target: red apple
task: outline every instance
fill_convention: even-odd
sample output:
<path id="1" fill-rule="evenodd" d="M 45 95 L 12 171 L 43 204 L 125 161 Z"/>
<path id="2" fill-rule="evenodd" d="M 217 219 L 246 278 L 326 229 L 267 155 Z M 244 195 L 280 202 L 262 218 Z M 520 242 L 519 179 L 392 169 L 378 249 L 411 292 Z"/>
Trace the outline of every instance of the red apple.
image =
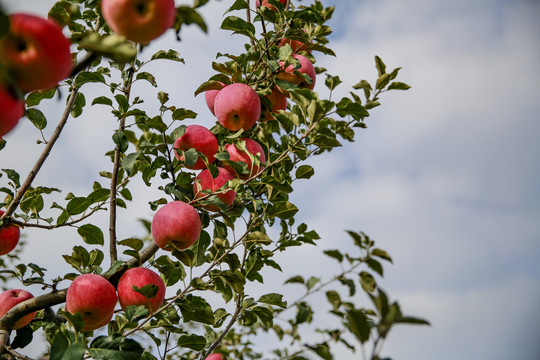
<path id="1" fill-rule="evenodd" d="M 182 150 L 187 150 L 193 148 L 205 155 L 209 163 L 213 163 L 215 160 L 215 154 L 217 153 L 219 146 L 217 139 L 214 134 L 204 127 L 199 125 L 190 125 L 186 127 L 185 132 L 182 136 L 175 140 L 173 147 L 174 148 Z M 195 164 L 191 166 L 184 165 L 188 168 L 194 170 L 200 170 L 206 168 L 206 166 L 202 158 L 198 158 Z M 175 150 L 175 156 L 179 161 L 184 161 L 184 155 L 179 155 Z"/>
<path id="2" fill-rule="evenodd" d="M 277 78 L 291 83 L 296 84 L 301 88 L 307 88 L 313 90 L 316 80 L 316 73 L 313 64 L 309 59 L 302 55 L 294 54 L 293 57 L 299 61 L 300 65 L 299 69 L 295 69 L 294 65 L 290 65 L 282 71 L 277 74 Z M 299 74 L 295 74 L 296 70 L 302 74 L 307 74 L 312 80 L 312 84 L 308 84 L 305 78 Z M 284 94 L 284 95 L 288 96 L 288 92 L 287 92 L 282 89 L 280 89 Z M 279 64 L 283 66 L 283 62 L 281 60 Z"/>
<path id="3" fill-rule="evenodd" d="M 155 272 L 149 269 L 142 267 L 136 267 L 128 270 L 121 276 L 117 288 L 119 302 L 123 310 L 132 305 L 143 305 L 147 307 L 150 313 L 157 311 L 163 302 L 165 295 L 165 285 L 163 279 Z M 155 297 L 148 298 L 138 292 L 134 291 L 133 287 L 141 288 L 148 285 L 153 285 L 158 288 Z"/>
<path id="4" fill-rule="evenodd" d="M 11 289 L 4 292 L 0 294 L 0 318 L 4 316 L 8 311 L 16 305 L 22 302 L 34 297 L 31 293 L 25 290 L 19 289 Z M 24 316 L 14 323 L 13 330 L 19 329 L 29 324 L 35 316 L 36 312 L 32 313 Z"/>
<path id="5" fill-rule="evenodd" d="M 4 255 L 10 252 L 15 248 L 18 243 L 20 235 L 20 229 L 16 225 L 8 224 L 7 226 L 0 228 L 0 255 Z M 4 211 L 0 210 L 0 218 L 4 213 Z"/>
<path id="6" fill-rule="evenodd" d="M 223 187 L 228 181 L 235 178 L 234 174 L 225 168 L 218 167 L 219 174 L 216 178 L 212 178 L 212 175 L 208 169 L 203 170 L 195 179 L 193 186 L 194 199 L 198 199 L 208 194 L 202 191 L 204 190 L 210 190 L 212 193 L 217 191 Z M 236 197 L 236 192 L 231 189 L 223 193 L 217 194 L 218 198 L 229 207 L 233 203 Z M 218 211 L 220 207 L 212 205 L 205 205 L 204 208 L 210 211 Z"/>
<path id="7" fill-rule="evenodd" d="M 167 245 L 172 245 L 181 250 L 186 249 L 193 245 L 197 240 L 201 231 L 201 223 L 199 215 L 193 206 L 181 201 L 174 201 L 165 205 L 157 211 L 153 218 L 151 230 L 155 243 L 161 248 L 170 251 Z"/>
<path id="8" fill-rule="evenodd" d="M 246 179 L 255 175 L 259 172 L 261 166 L 254 164 L 249 155 L 244 151 L 239 149 L 236 145 L 232 144 L 225 145 L 225 150 L 229 153 L 231 161 L 241 161 L 247 164 L 249 170 L 249 174 L 240 175 L 240 178 Z M 240 139 L 244 144 L 248 152 L 255 158 L 260 157 L 260 163 L 263 164 L 266 162 L 264 150 L 260 144 L 254 140 L 246 138 L 242 138 L 244 139 Z M 234 171 L 230 168 L 231 172 Z"/>
<path id="9" fill-rule="evenodd" d="M 274 5 L 269 4 L 268 0 L 263 0 L 261 5 L 260 0 L 256 0 L 256 7 L 263 6 L 267 7 L 268 8 L 273 11 L 277 11 L 277 10 Z M 285 7 L 287 3 L 287 0 L 279 0 Z"/>
<path id="10" fill-rule="evenodd" d="M 276 113 L 280 110 L 287 110 L 287 97 L 282 94 L 277 87 L 274 87 L 271 93 L 265 96 L 271 101 L 272 107 L 271 111 L 267 110 L 264 116 L 264 121 L 268 121 L 274 118 L 272 113 Z"/>
<path id="11" fill-rule="evenodd" d="M 15 95 L 9 88 L 5 87 L 0 83 L 0 138 L 10 132 L 17 124 L 20 119 L 24 114 L 24 99 L 18 99 Z"/>
<path id="12" fill-rule="evenodd" d="M 7 35 L 0 39 L 0 62 L 9 70 L 15 81 L 23 91 L 46 90 L 55 86 L 69 75 L 73 66 L 70 50 L 70 42 L 64 35 L 61 28 L 55 21 L 30 14 L 17 13 L 10 16 L 10 29 Z"/>
<path id="13" fill-rule="evenodd" d="M 92 274 L 84 274 L 74 279 L 67 291 L 65 310 L 73 314 L 78 313 L 81 315 L 84 322 L 83 331 L 88 331 L 97 329 L 109 323 L 112 318 L 117 300 L 117 294 L 115 288 L 109 281 L 100 275 Z"/>
<path id="14" fill-rule="evenodd" d="M 215 97 L 216 97 L 220 90 L 215 89 L 213 90 L 209 90 L 205 92 L 205 100 L 208 107 L 212 114 L 215 115 L 214 106 Z M 220 82 L 223 88 L 226 85 L 224 84 Z"/>
<path id="15" fill-rule="evenodd" d="M 175 0 L 101 0 L 101 9 L 106 23 L 114 32 L 123 35 L 129 40 L 143 44 L 147 44 L 164 33 L 168 29 L 172 27 L 174 23 L 176 15 Z"/>
<path id="16" fill-rule="evenodd" d="M 246 130 L 250 128 L 256 123 L 259 118 L 261 110 L 261 106 L 259 97 L 255 91 L 248 85 L 241 83 L 234 83 L 223 88 L 217 95 L 214 102 L 214 106 L 215 114 L 219 122 L 228 130 L 235 131 L 242 129 Z"/>
<path id="17" fill-rule="evenodd" d="M 222 354 L 216 353 L 214 353 L 212 354 L 207 357 L 206 356 L 206 360 L 224 360 L 224 356 L 223 358 Z"/>

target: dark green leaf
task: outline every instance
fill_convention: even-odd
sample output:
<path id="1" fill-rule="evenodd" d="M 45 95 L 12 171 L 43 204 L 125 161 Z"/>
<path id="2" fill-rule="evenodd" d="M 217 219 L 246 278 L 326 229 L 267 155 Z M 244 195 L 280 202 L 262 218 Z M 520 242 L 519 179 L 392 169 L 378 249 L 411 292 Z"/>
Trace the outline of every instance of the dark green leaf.
<path id="1" fill-rule="evenodd" d="M 298 208 L 293 204 L 287 201 L 280 202 L 275 202 L 272 206 L 268 211 L 267 215 L 271 218 L 276 217 L 283 219 L 288 219 L 294 216 L 298 212 Z"/>
<path id="2" fill-rule="evenodd" d="M 255 29 L 254 25 L 238 17 L 234 16 L 230 16 L 225 18 L 221 26 L 221 29 L 234 31 L 232 32 L 242 34 L 254 39 Z"/>
<path id="3" fill-rule="evenodd" d="M 348 327 L 351 332 L 356 336 L 361 343 L 364 343 L 369 340 L 370 334 L 370 326 L 365 313 L 361 310 L 354 309 L 347 312 L 347 317 Z"/>
<path id="4" fill-rule="evenodd" d="M 299 179 L 307 179 L 311 178 L 314 174 L 314 168 L 309 165 L 301 165 L 296 171 L 296 178 Z"/>
<path id="5" fill-rule="evenodd" d="M 288 307 L 287 306 L 287 302 L 283 300 L 283 295 L 281 294 L 274 293 L 270 293 L 262 296 L 256 301 L 258 302 L 273 305 L 284 308 Z"/>
<path id="6" fill-rule="evenodd" d="M 32 108 L 28 108 L 26 111 L 26 116 L 32 123 L 37 129 L 42 130 L 47 126 L 47 121 L 43 113 L 38 109 Z"/>
<path id="7" fill-rule="evenodd" d="M 384 63 L 379 56 L 375 56 L 375 61 L 376 67 L 378 71 L 378 76 L 380 77 L 385 74 L 386 74 L 386 67 Z"/>
<path id="8" fill-rule="evenodd" d="M 324 254 L 337 260 L 340 262 L 342 262 L 344 258 L 342 254 L 337 250 L 327 250 L 323 252 L 325 253 Z"/>
<path id="9" fill-rule="evenodd" d="M 410 86 L 404 83 L 400 82 L 393 82 L 388 86 L 388 90 L 406 90 L 410 89 Z"/>
<path id="10" fill-rule="evenodd" d="M 117 334 L 110 336 L 100 336 L 94 339 L 90 345 L 89 352 L 93 359 L 100 360 L 136 360 L 140 359 L 144 351 L 141 345 L 135 341 Z"/>
<path id="11" fill-rule="evenodd" d="M 91 32 L 78 43 L 79 47 L 90 52 L 110 58 L 114 61 L 123 64 L 131 62 L 137 56 L 137 50 L 134 44 L 127 40 L 122 36 L 114 34 L 108 35 L 100 35 L 95 32 Z"/>
<path id="12" fill-rule="evenodd" d="M 205 337 L 193 334 L 189 335 L 182 335 L 178 340 L 178 346 L 179 346 L 183 348 L 188 348 L 190 349 L 199 351 L 204 349 L 206 345 L 206 341 Z"/>
<path id="13" fill-rule="evenodd" d="M 306 347 L 307 347 L 313 351 L 318 355 L 325 360 L 333 360 L 333 357 L 331 353 L 330 354 L 330 349 L 327 343 L 320 343 L 322 344 L 312 345 L 306 345 Z"/>
<path id="14" fill-rule="evenodd" d="M 97 226 L 90 224 L 86 224 L 80 227 L 76 230 L 83 239 L 85 243 L 92 245 L 104 245 L 104 237 L 102 232 Z"/>

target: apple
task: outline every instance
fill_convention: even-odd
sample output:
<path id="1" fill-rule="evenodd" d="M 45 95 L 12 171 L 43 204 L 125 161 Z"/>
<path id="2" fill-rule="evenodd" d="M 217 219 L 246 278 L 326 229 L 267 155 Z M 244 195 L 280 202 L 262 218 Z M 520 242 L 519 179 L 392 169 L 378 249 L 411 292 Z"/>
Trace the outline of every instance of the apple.
<path id="1" fill-rule="evenodd" d="M 268 8 L 273 11 L 277 11 L 277 10 L 274 5 L 269 4 L 269 1 L 267 0 L 263 0 L 261 5 L 261 3 L 260 0 L 256 0 L 256 7 L 263 6 L 264 6 Z M 285 7 L 287 3 L 287 0 L 279 0 Z"/>
<path id="2" fill-rule="evenodd" d="M 160 248 L 170 251 L 168 246 L 172 245 L 181 250 L 186 249 L 193 245 L 197 240 L 201 231 L 201 223 L 199 215 L 193 206 L 181 201 L 174 201 L 165 205 L 157 211 L 153 218 L 151 229 L 154 241 Z"/>
<path id="3" fill-rule="evenodd" d="M 109 323 L 113 315 L 117 300 L 117 294 L 115 288 L 108 280 L 101 276 L 96 274 L 83 274 L 74 279 L 67 290 L 65 310 L 73 314 L 78 313 L 83 317 L 84 325 L 81 331 L 89 331 L 97 329 Z"/>
<path id="4" fill-rule="evenodd" d="M 259 97 L 255 91 L 248 85 L 241 83 L 233 83 L 220 90 L 215 98 L 214 105 L 215 114 L 219 122 L 226 128 L 231 131 L 237 131 L 241 129 L 247 130 L 255 124 L 259 118 L 261 110 L 261 106 Z"/>
<path id="5" fill-rule="evenodd" d="M 265 95 L 270 101 L 272 105 L 271 111 L 269 110 L 266 111 L 264 117 L 264 121 L 268 121 L 274 118 L 272 113 L 276 113 L 280 110 L 287 110 L 287 97 L 282 94 L 277 87 L 274 87 L 269 95 Z"/>
<path id="6" fill-rule="evenodd" d="M 0 109 L 3 109 L 0 113 L 0 138 L 10 132 L 17 124 L 20 119 L 24 114 L 24 99 L 18 99 L 17 97 L 9 88 L 5 87 L 0 83 Z"/>
<path id="7" fill-rule="evenodd" d="M 194 199 L 198 199 L 208 194 L 202 190 L 209 190 L 213 193 L 220 189 L 230 180 L 235 178 L 234 174 L 228 170 L 222 167 L 218 167 L 218 176 L 214 179 L 208 169 L 203 170 L 195 179 L 193 186 Z M 217 194 L 218 198 L 229 207 L 233 203 L 236 197 L 236 192 L 231 189 L 223 193 Z M 204 208 L 210 211 L 219 211 L 219 207 L 214 205 L 205 205 Z"/>
<path id="8" fill-rule="evenodd" d="M 217 153 L 219 146 L 217 139 L 213 133 L 205 127 L 198 125 L 188 125 L 185 130 L 185 133 L 174 142 L 173 148 L 181 150 L 187 150 L 193 148 L 205 155 L 209 163 L 213 163 L 215 160 L 215 154 Z M 200 170 L 206 168 L 206 164 L 204 163 L 203 159 L 199 157 L 194 165 L 190 166 L 184 165 L 188 168 L 194 170 Z M 179 161 L 184 161 L 184 155 L 180 155 L 175 151 L 175 156 Z"/>
<path id="9" fill-rule="evenodd" d="M 27 300 L 35 297 L 29 292 L 25 290 L 19 289 L 11 289 L 7 290 L 0 294 L 0 318 L 4 316 L 8 311 L 16 305 Z M 33 319 L 36 313 L 37 312 L 32 313 L 24 316 L 16 321 L 12 329 L 15 330 L 19 329 L 29 324 Z"/>
<path id="10" fill-rule="evenodd" d="M 307 88 L 313 90 L 316 80 L 316 73 L 313 64 L 309 59 L 302 55 L 297 54 L 293 54 L 292 57 L 298 60 L 301 66 L 296 70 L 293 63 L 281 71 L 277 75 L 277 79 L 289 82 L 293 84 L 297 84 L 301 88 Z M 299 74 L 294 74 L 297 71 L 303 74 L 307 74 L 312 80 L 312 84 L 308 84 L 305 78 Z M 288 96 L 288 92 L 280 88 L 280 91 L 286 96 Z M 283 68 L 283 61 L 279 61 L 280 64 Z"/>
<path id="11" fill-rule="evenodd" d="M 7 68 L 22 91 L 46 90 L 55 86 L 69 75 L 73 67 L 72 57 L 70 51 L 70 42 L 64 35 L 60 26 L 53 20 L 33 15 L 21 13 L 15 13 L 10 16 L 10 28 L 8 33 L 0 39 L 0 62 Z"/>
<path id="12" fill-rule="evenodd" d="M 206 360 L 224 360 L 224 356 L 223 358 L 222 354 L 216 353 L 214 353 L 206 357 Z"/>
<path id="13" fill-rule="evenodd" d="M 114 32 L 124 36 L 129 40 L 143 44 L 147 44 L 164 33 L 165 31 L 173 26 L 176 16 L 175 0 L 101 0 L 101 8 L 104 20 L 107 24 Z"/>
<path id="14" fill-rule="evenodd" d="M 151 314 L 158 310 L 163 302 L 165 295 L 165 285 L 163 279 L 155 272 L 147 268 L 141 267 L 135 267 L 126 271 L 120 278 L 117 288 L 119 302 L 123 310 L 132 305 L 145 305 Z M 150 298 L 145 297 L 143 294 L 134 291 L 133 287 L 141 288 L 148 285 L 153 285 L 158 288 L 155 296 Z"/>
<path id="15" fill-rule="evenodd" d="M 215 115 L 214 106 L 214 104 L 215 98 L 221 89 L 212 89 L 214 90 L 209 90 L 205 92 L 205 100 L 208 107 L 212 114 Z M 218 82 L 221 84 L 222 88 L 226 86 L 224 83 Z"/>
<path id="16" fill-rule="evenodd" d="M 225 150 L 229 153 L 231 161 L 241 161 L 247 164 L 249 170 L 249 174 L 245 174 L 239 175 L 241 179 L 246 179 L 255 175 L 259 172 L 261 166 L 254 164 L 252 160 L 248 154 L 244 151 L 239 149 L 235 144 L 225 144 Z M 250 154 L 255 158 L 260 157 L 260 163 L 263 164 L 266 162 L 264 150 L 260 144 L 254 140 L 246 138 L 242 138 L 241 141 L 244 142 L 245 147 Z M 231 168 L 230 172 L 234 172 Z"/>
<path id="17" fill-rule="evenodd" d="M 18 243 L 20 235 L 20 230 L 18 226 L 12 224 L 8 224 L 7 226 L 0 228 L 0 255 L 4 255 L 10 252 L 15 248 Z M 0 210 L 0 218 L 4 213 L 4 211 Z"/>

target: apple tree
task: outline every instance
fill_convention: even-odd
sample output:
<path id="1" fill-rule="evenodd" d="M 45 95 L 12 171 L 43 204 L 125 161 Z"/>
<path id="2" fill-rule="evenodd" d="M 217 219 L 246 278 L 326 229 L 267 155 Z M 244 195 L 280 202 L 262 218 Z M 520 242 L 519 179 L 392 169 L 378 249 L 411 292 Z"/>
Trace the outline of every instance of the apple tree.
<path id="1" fill-rule="evenodd" d="M 0 355 L 7 359 L 26 359 L 23 348 L 43 337 L 43 354 L 51 359 L 283 359 L 334 358 L 333 349 L 337 344 L 370 359 L 379 359 L 383 342 L 395 324 L 428 324 L 425 320 L 405 315 L 377 284 L 383 273 L 383 265 L 393 259 L 363 232 L 346 231 L 357 251 L 348 253 L 337 250 L 322 250 L 320 262 L 338 262 L 343 270 L 325 279 L 295 275 L 278 262 L 293 248 L 316 246 L 319 239 L 316 229 L 296 220 L 303 204 L 292 204 L 293 184 L 309 180 L 318 170 L 307 162 L 353 140 L 386 91 L 407 90 L 410 86 L 396 80 L 400 68 L 388 71 L 382 59 L 375 57 L 376 81 L 360 80 L 345 98 L 331 98 L 341 79 L 314 65 L 321 56 L 335 56 L 328 38 L 332 31 L 328 23 L 335 9 L 318 1 L 232 0 L 218 30 L 233 33 L 233 40 L 246 43 L 242 53 L 218 53 L 211 66 L 215 74 L 201 84 L 193 84 L 194 96 L 204 96 L 215 123 L 210 129 L 198 124 L 197 113 L 159 87 L 159 79 L 169 74 L 148 71 L 148 63 L 171 62 L 184 67 L 180 54 L 172 49 L 151 50 L 147 45 L 167 31 L 175 31 L 179 40 L 186 25 L 196 26 L 205 33 L 209 26 L 200 14 L 201 8 L 214 6 L 210 0 L 194 0 L 193 5 L 180 5 L 171 0 L 60 0 L 49 10 L 49 19 L 23 13 L 9 14 L 0 10 L 0 150 L 8 148 L 12 141 L 31 141 L 11 138 L 9 133 L 20 121 L 31 121 L 44 149 L 27 175 L 18 169 L 3 168 L 0 177 L 0 275 L 6 291 L 0 295 Z M 109 108 L 112 127 L 103 131 L 105 137 L 112 133 L 109 151 L 104 155 L 111 160 L 110 166 L 95 175 L 92 188 L 81 194 L 40 184 L 35 180 L 66 126 L 78 127 L 70 119 L 83 118 L 88 107 Z M 29 237 L 24 245 L 18 238 L 29 227 L 45 232 L 67 229 L 77 238 L 72 247 L 58 250 L 58 259 L 73 268 L 70 273 L 58 274 L 39 265 L 39 259 L 23 264 L 18 256 L 36 240 Z M 161 193 L 147 204 L 154 218 L 140 220 L 147 231 L 126 239 L 118 237 L 118 208 L 127 208 L 135 196 L 134 183 Z M 252 288 L 276 271 L 288 275 L 284 285 L 255 296 Z M 62 113 L 47 112 L 45 104 L 60 99 L 66 104 Z M 132 85 L 138 81 L 150 82 L 156 93 L 139 92 Z M 304 289 L 297 299 L 285 297 L 286 287 Z M 322 314 L 331 321 L 322 329 L 315 325 Z M 102 87 L 99 97 L 87 90 L 90 84 Z M 367 303 L 359 305 L 356 299 L 359 292 L 366 294 Z M 276 345 L 264 352 L 256 345 L 264 342 Z M 95 215 L 107 211 L 109 220 L 105 223 Z M 46 128 L 55 128 L 48 139 L 43 135 Z M 326 306 L 311 299 L 321 294 Z M 75 169 L 85 164 L 65 164 Z"/>

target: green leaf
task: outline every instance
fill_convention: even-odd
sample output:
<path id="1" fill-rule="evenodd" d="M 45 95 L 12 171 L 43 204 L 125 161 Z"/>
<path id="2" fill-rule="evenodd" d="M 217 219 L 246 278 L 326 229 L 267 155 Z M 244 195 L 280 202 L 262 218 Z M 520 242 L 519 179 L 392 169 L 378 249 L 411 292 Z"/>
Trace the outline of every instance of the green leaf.
<path id="1" fill-rule="evenodd" d="M 50 359 L 53 360 L 80 360 L 84 358 L 84 355 L 87 349 L 85 343 L 81 341 L 74 342 L 69 346 L 68 340 L 63 334 L 59 333 L 54 340 L 51 348 Z"/>
<path id="2" fill-rule="evenodd" d="M 182 62 L 183 64 L 184 60 L 180 57 L 180 55 L 177 51 L 170 49 L 167 51 L 161 50 L 155 53 L 151 58 L 151 60 L 164 59 L 173 61 Z"/>
<path id="3" fill-rule="evenodd" d="M 154 76 L 151 74 L 147 72 L 141 72 L 137 74 L 136 79 L 139 80 L 145 80 L 149 82 L 153 87 L 157 87 L 158 85 Z"/>
<path id="4" fill-rule="evenodd" d="M 342 303 L 339 293 L 336 293 L 338 292 L 331 290 L 333 291 L 327 291 L 326 294 L 327 299 L 332 306 L 333 306 L 334 310 L 336 310 L 340 307 Z"/>
<path id="5" fill-rule="evenodd" d="M 126 172 L 127 173 L 131 175 L 133 171 L 136 162 L 140 154 L 140 152 L 136 152 L 134 153 L 128 154 L 122 161 L 122 167 Z M 129 200 L 131 199 L 126 199 Z"/>
<path id="6" fill-rule="evenodd" d="M 225 18 L 221 25 L 221 29 L 234 31 L 233 33 L 243 34 L 251 38 L 255 38 L 254 33 L 255 35 L 255 29 L 254 25 L 238 17 L 234 16 L 230 16 Z"/>
<path id="7" fill-rule="evenodd" d="M 365 314 L 362 310 L 353 309 L 348 311 L 346 318 L 348 323 L 347 326 L 349 329 L 357 338 L 362 344 L 369 340 L 370 334 L 371 329 L 369 323 Z"/>
<path id="8" fill-rule="evenodd" d="M 307 281 L 306 286 L 308 290 L 310 290 L 318 283 L 322 280 L 321 279 L 316 277 L 312 277 Z"/>
<path id="9" fill-rule="evenodd" d="M 384 250 L 377 248 L 372 249 L 370 255 L 373 256 L 379 257 L 392 263 L 392 259 L 388 253 Z"/>
<path id="10" fill-rule="evenodd" d="M 90 205 L 91 205 L 92 201 L 87 199 L 88 198 L 80 197 L 73 197 L 68 203 L 66 207 L 66 209 L 69 213 L 71 215 L 76 215 L 82 213 L 87 210 Z"/>
<path id="11" fill-rule="evenodd" d="M 182 335 L 178 340 L 178 346 L 179 346 L 183 348 L 188 348 L 190 349 L 199 351 L 204 349 L 206 345 L 206 341 L 205 337 L 193 334 L 189 335 Z"/>
<path id="12" fill-rule="evenodd" d="M 184 297 L 177 300 L 176 303 L 180 309 L 184 322 L 194 321 L 206 324 L 213 325 L 214 323 L 214 318 L 212 308 L 204 298 L 190 294 L 189 294 Z"/>
<path id="13" fill-rule="evenodd" d="M 363 289 L 367 292 L 374 292 L 377 287 L 376 281 L 372 275 L 365 271 L 360 272 L 360 282 Z"/>
<path id="14" fill-rule="evenodd" d="M 236 10 L 249 9 L 249 7 L 246 1 L 247 0 L 236 0 L 234 4 L 224 13 L 227 13 Z"/>
<path id="15" fill-rule="evenodd" d="M 206 33 L 209 31 L 205 22 L 198 12 L 192 8 L 188 6 L 178 6 L 177 9 L 177 14 L 176 18 L 175 29 L 179 32 L 182 25 L 184 24 L 188 25 L 190 24 L 194 24 L 198 25 L 201 30 Z"/>
<path id="16" fill-rule="evenodd" d="M 47 126 L 47 121 L 43 113 L 38 109 L 32 108 L 28 108 L 26 111 L 26 116 L 32 123 L 37 129 L 42 130 Z"/>
<path id="17" fill-rule="evenodd" d="M 299 179 L 307 179 L 311 178 L 314 174 L 314 168 L 309 165 L 301 165 L 296 171 L 296 178 Z"/>
<path id="18" fill-rule="evenodd" d="M 400 82 L 393 82 L 389 85 L 388 90 L 406 90 L 410 89 L 410 86 L 404 83 Z"/>
<path id="19" fill-rule="evenodd" d="M 197 115 L 198 114 L 190 110 L 182 108 L 178 108 L 173 111 L 172 116 L 173 120 L 174 120 L 195 119 Z"/>
<path id="20" fill-rule="evenodd" d="M 111 99 L 105 96 L 101 96 L 94 99 L 91 104 L 92 106 L 98 104 L 112 106 L 113 104 Z"/>
<path id="21" fill-rule="evenodd" d="M 384 63 L 379 56 L 375 56 L 375 61 L 376 67 L 378 71 L 378 76 L 380 77 L 385 74 L 386 74 L 386 67 Z"/>
<path id="22" fill-rule="evenodd" d="M 91 82 L 96 82 L 105 83 L 105 79 L 102 73 L 96 72 L 91 72 L 85 71 L 78 74 L 75 80 L 75 83 L 76 87 L 80 88 L 83 84 Z"/>
<path id="23" fill-rule="evenodd" d="M 47 91 L 34 91 L 28 94 L 26 98 L 26 103 L 27 107 L 30 107 L 35 106 L 40 104 L 42 100 L 47 99 L 51 99 L 55 95 L 57 88 L 54 88 Z"/>
<path id="24" fill-rule="evenodd" d="M 267 216 L 270 218 L 277 217 L 283 219 L 287 219 L 291 218 L 298 212 L 298 208 L 293 204 L 287 201 L 280 202 L 275 202 L 272 206 L 268 211 Z"/>
<path id="25" fill-rule="evenodd" d="M 86 224 L 80 227 L 76 230 L 83 239 L 85 243 L 92 245 L 104 245 L 104 237 L 102 232 L 97 226 L 90 224 Z"/>
<path id="26" fill-rule="evenodd" d="M 100 360 L 136 360 L 140 359 L 144 351 L 141 345 L 134 340 L 116 334 L 111 336 L 100 336 L 94 339 L 90 345 L 89 352 L 93 359 Z"/>
<path id="27" fill-rule="evenodd" d="M 107 57 L 118 63 L 123 64 L 131 62 L 137 56 L 137 50 L 134 44 L 127 40 L 122 36 L 114 34 L 108 35 L 100 35 L 95 32 L 91 32 L 82 39 L 78 44 L 79 47 L 90 52 L 93 52 L 99 55 Z"/>
<path id="28" fill-rule="evenodd" d="M 338 250 L 327 250 L 323 252 L 325 253 L 324 254 L 337 260 L 340 262 L 342 262 L 344 258 L 340 251 Z"/>
<path id="29" fill-rule="evenodd" d="M 137 321 L 144 318 L 148 315 L 149 311 L 147 307 L 144 305 L 131 305 L 126 308 L 125 312 L 126 318 L 130 321 Z"/>
<path id="30" fill-rule="evenodd" d="M 330 354 L 330 349 L 327 343 L 320 343 L 322 344 L 312 345 L 304 345 L 307 347 L 318 355 L 325 360 L 333 360 L 333 357 L 331 353 Z"/>
<path id="31" fill-rule="evenodd" d="M 286 308 L 287 306 L 287 302 L 283 300 L 283 296 L 282 294 L 274 293 L 270 293 L 268 294 L 262 295 L 257 301 L 257 302 L 277 306 L 282 308 Z"/>
<path id="32" fill-rule="evenodd" d="M 16 330 L 16 335 L 11 344 L 11 347 L 15 349 L 19 348 L 23 348 L 30 344 L 32 342 L 33 338 L 33 332 L 31 326 L 25 326 L 21 328 Z M 39 275 L 43 276 L 43 273 Z"/>
<path id="33" fill-rule="evenodd" d="M 391 79 L 391 75 L 389 74 L 383 74 L 377 79 L 376 84 L 376 89 L 383 89 L 389 83 Z"/>

